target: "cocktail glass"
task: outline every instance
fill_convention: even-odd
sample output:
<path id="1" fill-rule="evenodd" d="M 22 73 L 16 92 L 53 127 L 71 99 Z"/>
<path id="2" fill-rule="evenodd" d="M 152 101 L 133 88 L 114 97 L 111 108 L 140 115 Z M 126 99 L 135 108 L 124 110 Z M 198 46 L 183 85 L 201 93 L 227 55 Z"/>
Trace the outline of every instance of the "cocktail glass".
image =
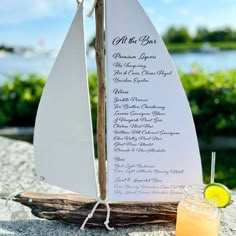
<path id="1" fill-rule="evenodd" d="M 203 194 L 205 186 L 203 185 L 191 185 L 184 188 L 183 198 L 180 202 L 178 206 L 177 215 L 176 232 L 176 236 L 219 236 L 220 216 L 220 210 L 216 206 L 216 202 L 210 202 L 206 201 Z"/>

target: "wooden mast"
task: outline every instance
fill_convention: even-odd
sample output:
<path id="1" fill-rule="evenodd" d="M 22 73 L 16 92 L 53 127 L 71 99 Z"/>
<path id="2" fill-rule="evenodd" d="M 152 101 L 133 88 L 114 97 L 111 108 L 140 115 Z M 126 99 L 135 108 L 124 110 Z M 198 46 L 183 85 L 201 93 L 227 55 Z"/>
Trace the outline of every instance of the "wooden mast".
<path id="1" fill-rule="evenodd" d="M 104 0 L 97 0 L 95 9 L 96 25 L 96 41 L 95 45 L 96 51 L 97 76 L 98 80 L 98 96 L 97 119 L 97 140 L 98 162 L 98 174 L 99 178 L 100 198 L 104 201 L 106 198 L 107 193 L 106 182 L 106 151 L 105 120 L 105 112 L 106 114 L 105 103 L 106 96 L 105 94 L 106 90 L 105 79 L 105 58 L 104 54 L 105 50 L 104 41 Z"/>

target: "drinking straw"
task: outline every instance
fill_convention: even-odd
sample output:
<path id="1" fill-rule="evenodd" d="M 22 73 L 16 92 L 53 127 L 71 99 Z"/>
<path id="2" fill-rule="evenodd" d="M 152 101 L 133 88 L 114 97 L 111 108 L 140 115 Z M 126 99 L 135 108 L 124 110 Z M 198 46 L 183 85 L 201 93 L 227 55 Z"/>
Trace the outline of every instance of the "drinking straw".
<path id="1" fill-rule="evenodd" d="M 211 176 L 210 183 L 214 183 L 215 173 L 215 165 L 216 153 L 214 152 L 212 152 L 211 165 Z"/>

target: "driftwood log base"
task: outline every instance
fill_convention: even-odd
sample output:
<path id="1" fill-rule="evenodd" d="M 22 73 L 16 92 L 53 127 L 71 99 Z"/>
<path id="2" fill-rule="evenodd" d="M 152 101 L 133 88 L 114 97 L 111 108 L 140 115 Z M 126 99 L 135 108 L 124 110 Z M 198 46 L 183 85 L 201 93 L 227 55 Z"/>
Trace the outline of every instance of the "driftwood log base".
<path id="1" fill-rule="evenodd" d="M 30 208 L 34 216 L 50 220 L 56 220 L 81 225 L 96 203 L 95 200 L 90 199 L 74 194 L 53 194 L 31 193 L 24 193 L 26 194 L 19 195 L 14 198 L 14 201 L 18 202 Z M 114 202 L 110 203 L 111 211 L 110 222 L 110 226 L 119 227 L 117 226 L 138 225 L 146 224 L 167 223 L 176 221 L 177 203 L 164 203 L 142 202 Z M 86 226 L 104 226 L 104 222 L 106 217 L 106 207 L 101 204 L 97 209 L 92 219 L 89 220 Z"/>

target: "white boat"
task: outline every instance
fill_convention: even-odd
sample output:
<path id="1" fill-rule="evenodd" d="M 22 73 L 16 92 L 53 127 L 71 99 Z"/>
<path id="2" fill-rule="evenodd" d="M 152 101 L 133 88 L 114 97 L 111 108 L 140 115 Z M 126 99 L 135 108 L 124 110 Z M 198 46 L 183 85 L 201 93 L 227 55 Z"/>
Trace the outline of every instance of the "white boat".
<path id="1" fill-rule="evenodd" d="M 9 55 L 10 55 L 10 53 L 3 50 L 0 50 L 0 58 L 3 58 Z"/>
<path id="2" fill-rule="evenodd" d="M 219 49 L 216 47 L 211 46 L 209 43 L 204 43 L 200 49 L 200 52 L 203 53 L 214 53 L 219 52 Z"/>
<path id="3" fill-rule="evenodd" d="M 162 202 L 179 200 L 184 186 L 190 184 L 202 183 L 202 175 L 200 158 L 196 134 L 191 112 L 186 96 L 175 68 L 167 50 L 160 36 L 137 0 L 106 0 L 106 56 L 107 78 L 107 153 L 108 201 L 154 201 Z M 92 133 L 87 74 L 82 5 L 81 3 L 77 12 L 68 34 L 59 53 L 43 92 L 38 110 L 35 127 L 34 146 L 34 151 L 37 174 L 44 177 L 45 181 L 99 201 L 99 192 L 97 188 L 97 179 L 94 161 L 93 137 Z"/>

